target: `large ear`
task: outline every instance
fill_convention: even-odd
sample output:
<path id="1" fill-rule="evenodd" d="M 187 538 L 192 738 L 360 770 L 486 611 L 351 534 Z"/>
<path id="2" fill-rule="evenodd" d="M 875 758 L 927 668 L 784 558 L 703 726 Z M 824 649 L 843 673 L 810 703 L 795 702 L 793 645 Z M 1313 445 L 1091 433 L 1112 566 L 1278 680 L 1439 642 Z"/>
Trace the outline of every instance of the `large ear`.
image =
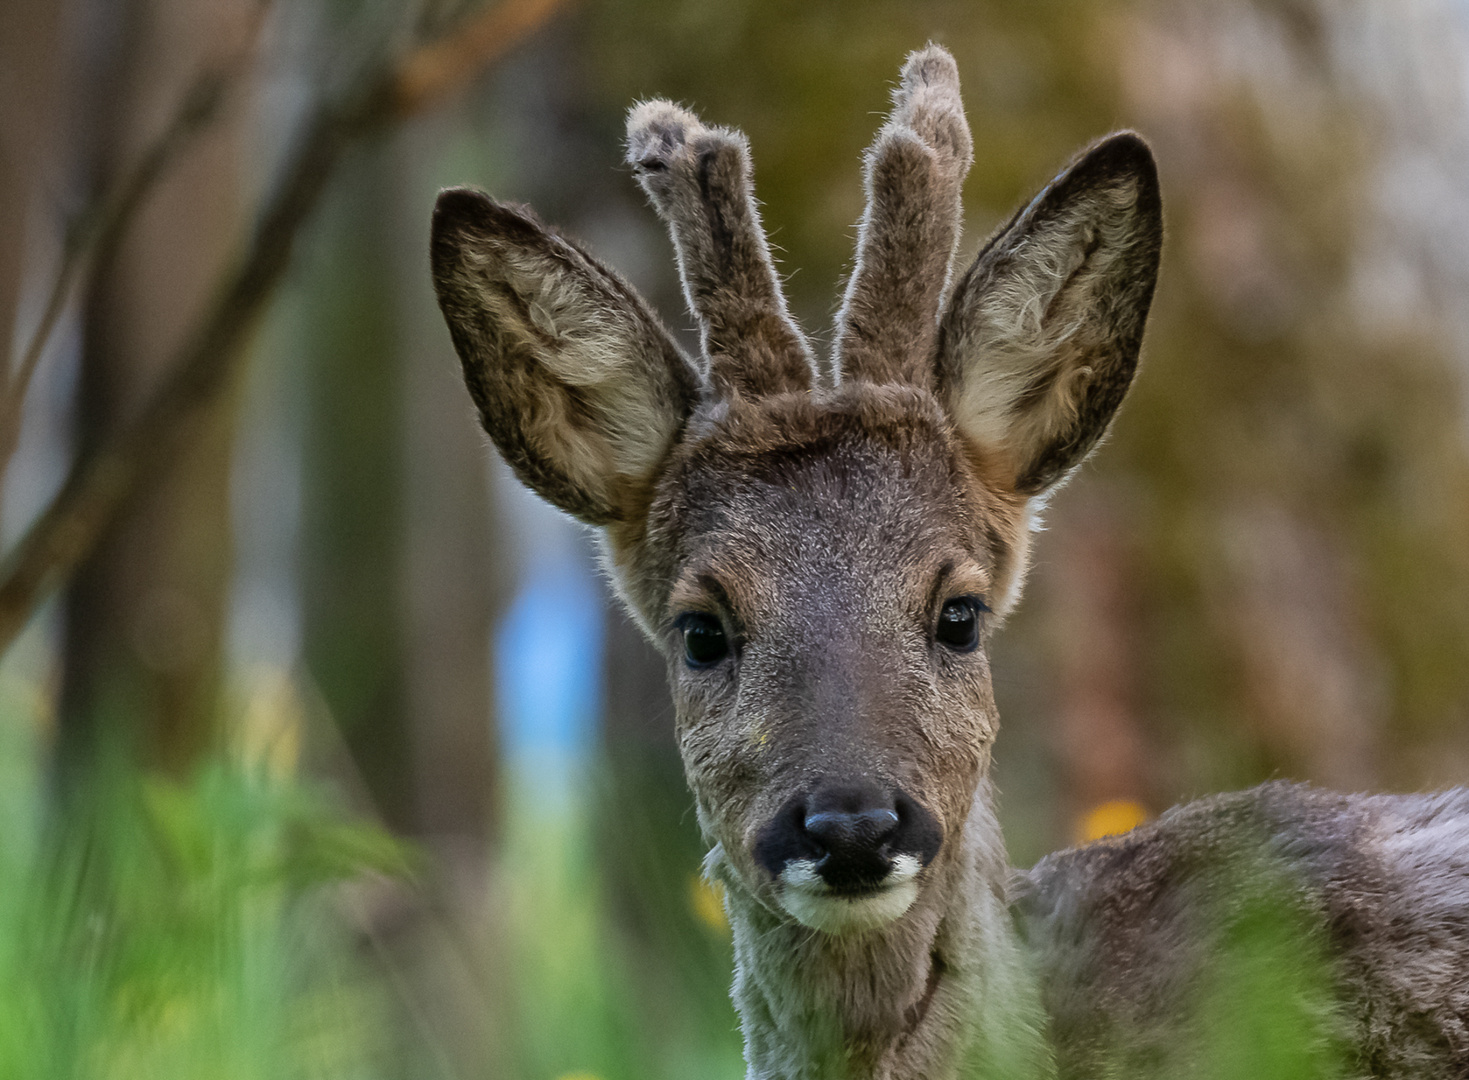
<path id="1" fill-rule="evenodd" d="M 628 520 L 645 510 L 649 485 L 700 396 L 700 377 L 632 287 L 575 245 L 543 228 L 526 209 L 501 205 L 479 191 L 459 188 L 441 192 L 434 212 L 431 255 L 435 289 L 484 427 L 523 482 L 554 504 L 590 524 L 605 525 Z"/>
<path id="2" fill-rule="evenodd" d="M 984 456 L 1009 470 L 1017 493 L 1039 495 L 1066 477 L 1100 441 L 1131 383 L 1157 275 L 1162 237 L 1161 205 L 1155 162 L 1145 142 L 1132 132 L 1111 135 L 1081 155 L 989 242 L 954 290 L 942 320 L 938 365 L 939 389 L 960 432 Z"/>

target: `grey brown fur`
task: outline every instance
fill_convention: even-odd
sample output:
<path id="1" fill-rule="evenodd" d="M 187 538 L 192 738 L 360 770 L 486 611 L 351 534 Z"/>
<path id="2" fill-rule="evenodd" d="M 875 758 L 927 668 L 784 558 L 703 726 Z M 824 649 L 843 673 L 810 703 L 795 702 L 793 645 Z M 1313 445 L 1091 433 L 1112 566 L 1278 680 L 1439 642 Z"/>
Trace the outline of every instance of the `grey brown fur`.
<path id="1" fill-rule="evenodd" d="M 1336 1041 L 1346 1077 L 1444 1077 L 1469 1075 L 1469 790 L 1431 795 L 1345 795 L 1279 782 L 1185 804 L 1124 836 L 1049 856 L 1019 881 L 1015 906 L 1040 974 L 1063 1076 L 1092 1076 L 1121 1061 L 1120 1075 L 1157 1075 L 1163 1062 L 1178 1076 L 1198 1072 L 1201 1063 L 1188 1057 L 1202 1021 L 1196 1004 L 1210 974 L 1210 963 L 1244 912 L 1261 911 L 1293 922 L 1293 949 L 1277 963 L 1308 963 L 1316 947 L 1324 956 L 1320 1036 Z"/>
<path id="2" fill-rule="evenodd" d="M 725 884 L 737 960 L 734 989 L 752 1079 L 946 1080 L 970 1062 L 981 1076 L 1186 1075 L 1199 991 L 1252 894 L 1287 895 L 1305 942 L 1319 944 L 1333 972 L 1318 1031 L 1361 1076 L 1469 1076 L 1463 989 L 1469 895 L 1467 797 L 1347 797 L 1278 785 L 1182 807 L 1124 839 L 1051 857 L 1027 875 L 1008 870 L 987 778 L 998 723 L 985 645 L 1018 598 L 1039 507 L 1103 437 L 1134 373 L 1161 250 L 1161 209 L 1154 161 L 1140 137 L 1120 132 L 1085 152 L 993 238 L 957 284 L 949 284 L 962 180 L 972 155 L 952 57 L 933 45 L 908 58 L 890 116 L 867 159 L 868 204 L 829 379 L 818 377 L 809 345 L 789 315 L 755 210 L 745 140 L 662 101 L 640 104 L 629 117 L 628 158 L 671 233 L 705 355 L 691 364 L 628 285 L 526 213 L 464 189 L 444 193 L 434 218 L 433 270 L 441 302 L 485 428 L 527 485 L 602 531 L 607 568 L 622 597 L 667 659 L 680 749 L 710 852 L 705 871 Z M 933 844 L 861 849 L 882 876 L 843 892 L 824 868 L 836 849 L 803 853 L 832 819 L 920 823 Z M 703 660 L 692 651 L 690 626 L 722 643 Z M 971 619 L 972 641 L 945 629 L 944 619 Z"/>

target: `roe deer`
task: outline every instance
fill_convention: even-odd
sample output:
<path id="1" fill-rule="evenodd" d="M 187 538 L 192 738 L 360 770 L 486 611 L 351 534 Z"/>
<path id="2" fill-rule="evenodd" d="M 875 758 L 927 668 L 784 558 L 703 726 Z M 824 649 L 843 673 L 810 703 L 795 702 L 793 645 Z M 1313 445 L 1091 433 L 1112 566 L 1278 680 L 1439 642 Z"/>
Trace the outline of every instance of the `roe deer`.
<path id="1" fill-rule="evenodd" d="M 692 363 L 629 284 L 525 211 L 464 188 L 442 192 L 435 212 L 431 259 L 437 293 L 483 424 L 520 479 L 556 506 L 600 529 L 607 569 L 621 597 L 667 660 L 682 758 L 709 850 L 705 872 L 724 884 L 738 962 L 733 986 L 751 1078 L 942 1080 L 977 1062 L 980 1075 L 1195 1075 L 1210 962 L 1254 904 L 1278 904 L 1303 950 L 1320 949 L 1329 985 L 1304 1007 L 1306 1042 L 1333 1047 L 1349 1075 L 1469 1077 L 1469 794 L 1351 797 L 1279 783 L 1178 808 L 1124 837 L 1050 857 L 1028 874 L 1009 869 L 986 777 L 998 723 L 985 645 L 1020 594 L 1032 526 L 1041 505 L 1101 440 L 1132 379 L 1158 268 L 1162 233 L 1159 187 L 1151 151 L 1136 133 L 1115 133 L 1086 150 L 996 234 L 957 282 L 949 280 L 960 227 L 960 186 L 973 157 L 953 58 L 932 45 L 907 59 L 890 114 L 865 160 L 867 203 L 830 365 L 821 364 L 788 312 L 755 207 L 746 140 L 661 100 L 636 105 L 628 119 L 627 161 L 670 231 L 704 355 Z"/>

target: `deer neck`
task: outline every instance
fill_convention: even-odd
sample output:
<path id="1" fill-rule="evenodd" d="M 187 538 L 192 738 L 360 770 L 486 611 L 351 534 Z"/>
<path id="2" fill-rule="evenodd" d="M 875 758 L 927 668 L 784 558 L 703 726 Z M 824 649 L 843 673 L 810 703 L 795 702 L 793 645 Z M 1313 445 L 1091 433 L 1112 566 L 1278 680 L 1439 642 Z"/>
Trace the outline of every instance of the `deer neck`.
<path id="1" fill-rule="evenodd" d="M 976 1042 L 992 1042 L 995 1034 L 1024 1041 L 1038 1028 L 1005 899 L 1008 864 L 987 781 L 978 790 L 959 846 L 908 914 L 882 930 L 849 937 L 833 937 L 805 928 L 774 912 L 735 886 L 728 895 L 737 961 L 733 997 L 742 1022 L 750 1080 L 944 1080 L 955 1075 L 964 1056 Z M 1027 1047 L 979 1047 L 980 1054 L 1035 1057 Z"/>

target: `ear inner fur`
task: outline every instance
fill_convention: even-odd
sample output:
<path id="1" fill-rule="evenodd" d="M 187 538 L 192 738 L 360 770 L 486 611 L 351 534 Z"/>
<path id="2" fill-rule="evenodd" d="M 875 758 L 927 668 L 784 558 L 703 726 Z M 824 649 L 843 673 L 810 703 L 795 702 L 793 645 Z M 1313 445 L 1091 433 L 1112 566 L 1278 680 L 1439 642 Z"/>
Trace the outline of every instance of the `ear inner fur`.
<path id="1" fill-rule="evenodd" d="M 505 206 L 470 188 L 443 191 L 435 210 L 431 250 L 435 288 L 484 426 L 519 477 L 549 501 L 590 524 L 609 525 L 644 512 L 645 492 L 700 396 L 698 376 L 662 326 L 629 285 L 574 244 L 544 229 L 526 209 Z"/>
<path id="2" fill-rule="evenodd" d="M 665 101 L 648 101 L 634 107 L 628 116 L 627 160 L 671 234 L 688 305 L 698 321 L 712 384 L 719 395 L 753 396 L 808 389 L 813 385 L 814 359 L 808 343 L 788 311 L 754 200 L 747 144 L 742 133 L 723 128 L 708 128 L 693 114 Z"/>
<path id="3" fill-rule="evenodd" d="M 1064 479 L 1102 439 L 1133 378 L 1158 269 L 1163 232 L 1156 167 L 1146 144 L 1134 133 L 1121 131 L 1084 153 L 993 238 L 956 286 L 943 316 L 937 370 L 939 389 L 961 433 L 988 455 L 1013 462 L 1015 491 L 1038 496 Z"/>
<path id="4" fill-rule="evenodd" d="M 931 386 L 940 305 L 948 286 L 951 264 L 960 233 L 962 183 L 973 160 L 972 142 L 960 99 L 957 68 L 947 52 L 932 45 L 909 56 L 894 94 L 894 109 L 865 158 L 866 208 L 860 225 L 857 259 L 838 317 L 834 367 L 841 375 L 876 382 L 903 381 Z"/>

